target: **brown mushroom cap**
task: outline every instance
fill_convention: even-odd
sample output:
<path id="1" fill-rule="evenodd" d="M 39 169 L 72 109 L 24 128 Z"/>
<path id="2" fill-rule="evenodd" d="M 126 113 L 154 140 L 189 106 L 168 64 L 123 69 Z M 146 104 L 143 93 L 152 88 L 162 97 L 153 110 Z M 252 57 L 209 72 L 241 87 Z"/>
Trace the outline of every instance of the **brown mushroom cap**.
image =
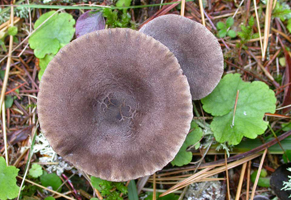
<path id="1" fill-rule="evenodd" d="M 215 36 L 205 27 L 199 23 L 184 17 L 177 15 L 169 14 L 154 19 L 142 27 L 139 31 L 144 33 L 156 39 L 168 47 L 174 54 L 177 58 L 180 65 L 189 82 L 191 93 L 194 100 L 200 99 L 210 94 L 219 82 L 223 73 L 224 66 L 223 63 L 223 56 L 221 48 Z"/>
<path id="2" fill-rule="evenodd" d="M 95 32 L 82 36 L 64 47 L 49 64 L 41 80 L 38 98 L 38 107 L 39 119 L 42 130 L 53 148 L 56 152 L 79 168 L 92 175 L 111 181 L 124 181 L 152 174 L 162 168 L 172 160 L 182 145 L 189 130 L 192 117 L 192 103 L 189 85 L 174 55 L 161 43 L 142 33 L 128 29 L 110 29 Z"/>

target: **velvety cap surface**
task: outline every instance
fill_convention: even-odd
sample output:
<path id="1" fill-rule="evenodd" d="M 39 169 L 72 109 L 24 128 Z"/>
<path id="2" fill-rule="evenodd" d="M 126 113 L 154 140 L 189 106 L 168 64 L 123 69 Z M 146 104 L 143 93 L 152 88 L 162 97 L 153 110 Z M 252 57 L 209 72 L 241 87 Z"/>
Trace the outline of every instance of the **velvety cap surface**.
<path id="1" fill-rule="evenodd" d="M 219 82 L 223 73 L 223 56 L 221 48 L 215 36 L 205 27 L 199 23 L 184 17 L 177 15 L 169 14 L 154 19 L 142 27 L 139 31 L 151 36 L 165 45 L 174 53 L 189 82 L 192 96 L 194 100 L 200 99 L 210 94 Z"/>
<path id="2" fill-rule="evenodd" d="M 174 55 L 161 43 L 142 33 L 128 29 L 107 29 L 82 36 L 64 47 L 49 64 L 41 80 L 38 101 L 38 109 L 41 128 L 54 150 L 64 158 L 72 163 L 77 167 L 92 175 L 111 181 L 124 181 L 152 174 L 156 171 L 161 169 L 173 159 L 181 147 L 190 128 L 190 123 L 192 119 L 192 103 L 189 85 Z"/>

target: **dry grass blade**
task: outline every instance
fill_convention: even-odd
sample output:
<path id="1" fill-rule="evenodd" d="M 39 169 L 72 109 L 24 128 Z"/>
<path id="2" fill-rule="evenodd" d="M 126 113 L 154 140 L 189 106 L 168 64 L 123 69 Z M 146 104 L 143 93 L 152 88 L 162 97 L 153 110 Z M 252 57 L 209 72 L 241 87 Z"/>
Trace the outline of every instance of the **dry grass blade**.
<path id="1" fill-rule="evenodd" d="M 45 187 L 30 180 L 26 179 L 25 180 L 25 182 L 27 182 L 38 187 L 39 187 L 52 193 L 60 196 L 70 200 L 74 200 L 74 198 L 70 197 L 58 192 Z M 21 176 L 16 176 L 19 178 L 23 180 L 24 180 Z"/>
<path id="2" fill-rule="evenodd" d="M 3 82 L 2 91 L 1 89 L 0 105 L 1 105 L 3 104 L 5 96 L 5 92 L 7 87 L 9 74 L 10 70 L 11 63 L 11 59 L 13 44 L 13 37 L 11 34 L 9 37 L 9 49 L 7 57 L 8 58 L 6 67 L 5 74 Z M 11 6 L 10 24 L 11 28 L 12 27 L 14 23 L 14 16 L 13 18 L 14 13 L 13 6 Z M 2 106 L 0 106 L 0 112 L 1 114 Z"/>
<path id="3" fill-rule="evenodd" d="M 262 39 L 263 39 L 261 34 L 260 23 L 258 14 L 257 9 L 257 7 L 256 0 L 253 0 L 253 2 L 255 9 L 254 8 L 255 12 L 257 25 L 258 32 L 259 34 L 260 42 L 261 54 L 263 54 L 263 46 Z"/>
<path id="4" fill-rule="evenodd" d="M 153 176 L 153 200 L 156 200 L 156 173 L 154 173 Z"/>
<path id="5" fill-rule="evenodd" d="M 247 162 L 245 162 L 242 167 L 240 177 L 239 183 L 237 189 L 236 197 L 235 200 L 239 200 L 240 195 L 241 193 L 242 185 L 244 177 L 245 172 L 246 170 Z"/>
<path id="6" fill-rule="evenodd" d="M 249 199 L 249 194 L 250 182 L 251 168 L 251 161 L 248 162 L 247 177 L 247 182 L 246 195 L 246 199 Z"/>
<path id="7" fill-rule="evenodd" d="M 202 0 L 199 0 L 199 4 L 201 16 L 202 23 L 205 27 L 206 26 L 205 21 L 204 13 L 203 4 Z"/>
<path id="8" fill-rule="evenodd" d="M 272 11 L 273 0 L 269 0 L 267 1 L 266 10 L 265 21 L 264 38 L 263 48 L 262 57 L 263 62 L 265 59 L 266 50 L 268 45 L 268 41 L 269 37 L 268 37 L 270 30 L 271 17 Z"/>
<path id="9" fill-rule="evenodd" d="M 215 167 L 209 167 L 196 173 L 190 177 L 180 182 L 176 185 L 172 187 L 168 190 L 159 196 L 164 196 L 178 190 L 187 186 L 192 183 L 201 181 L 204 178 L 210 177 L 225 171 L 225 166 L 221 166 L 223 167 L 220 167 L 213 169 Z M 260 153 L 256 153 L 241 159 L 233 162 L 228 165 L 228 169 L 231 169 L 240 165 L 261 155 Z"/>
<path id="10" fill-rule="evenodd" d="M 185 12 L 185 4 L 186 4 L 185 0 L 182 0 L 181 3 L 181 16 L 183 16 L 184 18 Z"/>
<path id="11" fill-rule="evenodd" d="M 227 195 L 229 200 L 231 200 L 230 192 L 229 181 L 228 168 L 227 163 L 227 159 L 226 150 L 225 153 L 225 169 L 226 175 L 227 189 Z M 237 94 L 237 99 L 238 97 L 238 92 Z"/>
<path id="12" fill-rule="evenodd" d="M 266 148 L 261 159 L 261 161 L 258 169 L 257 174 L 253 187 L 251 197 L 250 199 L 253 200 L 255 193 L 257 185 L 260 175 L 261 171 L 265 158 L 267 151 L 267 150 Z"/>
<path id="13" fill-rule="evenodd" d="M 6 126 L 6 119 L 5 108 L 5 104 L 3 101 L 2 106 L 2 111 L 3 109 L 2 116 L 2 123 L 3 137 L 4 141 L 5 157 L 7 167 L 9 165 L 9 161 L 7 147 L 7 141 Z"/>

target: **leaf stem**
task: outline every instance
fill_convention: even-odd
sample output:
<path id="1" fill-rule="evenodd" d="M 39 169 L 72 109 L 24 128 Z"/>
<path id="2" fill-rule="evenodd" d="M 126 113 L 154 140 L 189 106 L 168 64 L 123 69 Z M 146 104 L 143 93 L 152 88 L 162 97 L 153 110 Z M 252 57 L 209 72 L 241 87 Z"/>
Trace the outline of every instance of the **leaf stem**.
<path id="1" fill-rule="evenodd" d="M 237 90 L 236 98 L 234 107 L 233 116 L 232 123 L 231 127 L 233 128 L 234 126 L 235 116 L 237 105 L 239 93 L 239 90 Z"/>

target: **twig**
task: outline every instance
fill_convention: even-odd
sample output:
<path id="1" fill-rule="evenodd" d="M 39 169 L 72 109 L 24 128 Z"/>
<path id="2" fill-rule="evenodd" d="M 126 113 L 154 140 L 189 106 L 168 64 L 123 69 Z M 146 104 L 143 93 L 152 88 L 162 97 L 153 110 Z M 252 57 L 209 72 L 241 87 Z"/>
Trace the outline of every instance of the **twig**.
<path id="1" fill-rule="evenodd" d="M 250 199 L 253 200 L 255 193 L 257 185 L 260 175 L 261 171 L 264 161 L 267 151 L 267 148 L 266 148 L 261 159 L 261 161 L 258 169 L 257 174 L 253 187 L 251 197 Z"/>
<path id="2" fill-rule="evenodd" d="M 7 56 L 8 58 L 6 67 L 5 74 L 3 82 L 2 91 L 1 89 L 0 105 L 1 105 L 3 104 L 5 96 L 5 92 L 7 87 L 8 79 L 10 70 L 11 60 L 12 51 L 13 43 L 13 37 L 11 34 L 9 37 L 9 51 Z M 12 28 L 13 24 L 14 16 L 13 18 L 14 13 L 13 6 L 11 6 L 10 25 Z M 1 114 L 2 106 L 0 106 L 0 112 Z"/>
<path id="3" fill-rule="evenodd" d="M 246 199 L 249 199 L 249 194 L 250 180 L 251 165 L 251 161 L 248 162 L 248 167 L 247 176 L 248 177 L 247 180 L 246 197 Z"/>
<path id="4" fill-rule="evenodd" d="M 235 101 L 233 114 L 232 125 L 230 126 L 234 127 L 235 116 L 236 112 L 237 105 L 239 94 L 239 90 L 237 90 L 236 98 Z"/>
<path id="5" fill-rule="evenodd" d="M 205 22 L 204 11 L 203 13 L 204 8 L 203 10 L 203 4 L 202 0 L 199 0 L 199 4 L 201 16 L 202 23 L 205 27 L 206 26 Z"/>
<path id="6" fill-rule="evenodd" d="M 70 200 L 74 200 L 74 198 L 70 197 L 67 196 L 63 194 L 58 192 L 45 187 L 41 185 L 27 179 L 22 178 L 21 176 L 16 176 L 19 178 L 29 183 L 31 183 L 31 184 L 41 188 L 48 191 L 63 197 Z"/>
<path id="7" fill-rule="evenodd" d="M 242 184 L 244 179 L 244 175 L 246 170 L 247 162 L 245 162 L 242 167 L 240 177 L 239 183 L 237 189 L 236 197 L 235 200 L 239 200 L 240 195 L 242 187 Z"/>
<path id="8" fill-rule="evenodd" d="M 7 140 L 6 127 L 6 123 L 5 108 L 5 104 L 3 101 L 2 106 L 3 111 L 2 114 L 2 119 L 3 135 L 4 142 L 5 156 L 6 164 L 8 167 L 9 161 L 7 147 Z"/>
<path id="9" fill-rule="evenodd" d="M 226 175 L 227 189 L 227 195 L 229 200 L 231 200 L 230 192 L 229 183 L 228 167 L 227 163 L 227 159 L 226 150 L 225 153 L 225 169 Z"/>
<path id="10" fill-rule="evenodd" d="M 181 0 L 181 16 L 184 17 L 185 13 L 184 15 L 185 11 L 185 4 L 186 4 L 185 0 Z"/>
<path id="11" fill-rule="evenodd" d="M 156 200 L 156 173 L 154 173 L 153 176 L 153 200 Z"/>

